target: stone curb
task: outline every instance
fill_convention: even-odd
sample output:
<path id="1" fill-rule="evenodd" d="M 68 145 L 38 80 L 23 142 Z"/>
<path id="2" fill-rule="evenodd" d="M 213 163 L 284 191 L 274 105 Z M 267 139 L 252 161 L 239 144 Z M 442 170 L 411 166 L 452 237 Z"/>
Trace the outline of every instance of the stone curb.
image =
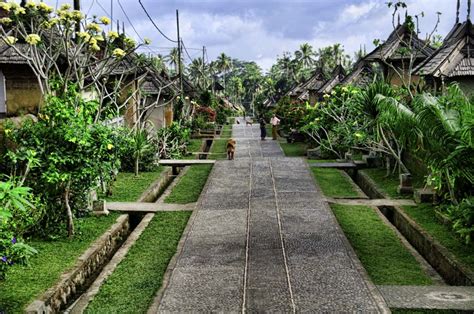
<path id="1" fill-rule="evenodd" d="M 184 245 L 194 225 L 195 220 L 200 208 L 201 208 L 204 196 L 207 192 L 209 187 L 209 180 L 215 170 L 214 166 L 209 175 L 205 185 L 201 193 L 195 209 L 192 214 L 184 231 L 179 242 L 176 252 L 170 261 L 164 275 L 161 288 L 157 291 L 156 295 L 147 312 L 149 314 L 158 313 L 159 306 L 167 288 L 168 288 L 171 277 L 177 264 L 179 258 L 184 248 Z"/>

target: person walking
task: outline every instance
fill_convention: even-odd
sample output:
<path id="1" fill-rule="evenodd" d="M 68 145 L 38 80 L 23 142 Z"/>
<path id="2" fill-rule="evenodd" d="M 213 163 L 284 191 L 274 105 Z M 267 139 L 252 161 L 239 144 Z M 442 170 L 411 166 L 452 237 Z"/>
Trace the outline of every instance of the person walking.
<path id="1" fill-rule="evenodd" d="M 273 140 L 277 140 L 277 137 L 278 127 L 280 123 L 280 119 L 278 118 L 277 118 L 276 114 L 273 114 L 272 118 L 271 118 L 270 122 L 272 126 L 272 136 Z"/>
<path id="2" fill-rule="evenodd" d="M 262 115 L 262 118 L 261 116 L 259 120 L 261 135 L 261 139 L 262 141 L 265 140 L 266 136 L 266 124 L 265 120 Z"/>

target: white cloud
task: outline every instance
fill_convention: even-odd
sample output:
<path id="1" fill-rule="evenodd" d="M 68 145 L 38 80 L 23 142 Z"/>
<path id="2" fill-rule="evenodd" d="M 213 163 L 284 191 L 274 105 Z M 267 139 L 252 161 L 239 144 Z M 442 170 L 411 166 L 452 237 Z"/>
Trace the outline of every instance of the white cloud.
<path id="1" fill-rule="evenodd" d="M 378 4 L 374 1 L 369 1 L 369 2 L 358 4 L 353 4 L 346 6 L 343 10 L 340 15 L 340 19 L 343 21 L 347 22 L 359 20 L 361 18 L 365 16 L 373 10 L 377 5 Z"/>

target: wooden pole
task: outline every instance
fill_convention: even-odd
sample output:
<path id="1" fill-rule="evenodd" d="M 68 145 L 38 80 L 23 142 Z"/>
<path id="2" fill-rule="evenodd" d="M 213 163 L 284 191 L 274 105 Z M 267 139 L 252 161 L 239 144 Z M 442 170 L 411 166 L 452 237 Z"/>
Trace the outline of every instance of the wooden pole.
<path id="1" fill-rule="evenodd" d="M 79 11 L 81 11 L 81 5 L 80 0 L 74 0 L 74 10 Z M 80 22 L 76 22 L 75 29 L 76 33 L 79 33 L 81 30 L 81 24 Z"/>
<path id="2" fill-rule="evenodd" d="M 181 57 L 181 48 L 182 50 L 181 43 L 180 33 L 179 16 L 179 12 L 180 11 L 176 10 L 177 31 L 178 51 L 178 71 L 180 83 L 180 92 L 182 97 L 183 95 L 183 85 Z"/>
<path id="3" fill-rule="evenodd" d="M 468 0 L 468 5 L 467 12 L 468 10 L 467 20 L 470 21 L 471 21 L 471 0 Z"/>

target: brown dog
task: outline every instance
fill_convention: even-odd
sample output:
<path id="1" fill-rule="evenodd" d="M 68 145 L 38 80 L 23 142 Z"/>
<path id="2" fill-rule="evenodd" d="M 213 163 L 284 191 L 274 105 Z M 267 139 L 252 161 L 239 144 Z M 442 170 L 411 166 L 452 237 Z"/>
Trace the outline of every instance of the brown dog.
<path id="1" fill-rule="evenodd" d="M 236 145 L 236 141 L 233 139 L 229 139 L 227 143 L 227 154 L 228 160 L 233 160 L 234 158 L 235 149 Z"/>
<path id="2" fill-rule="evenodd" d="M 253 124 L 252 120 L 246 120 L 246 125 L 248 125 L 252 126 Z"/>

